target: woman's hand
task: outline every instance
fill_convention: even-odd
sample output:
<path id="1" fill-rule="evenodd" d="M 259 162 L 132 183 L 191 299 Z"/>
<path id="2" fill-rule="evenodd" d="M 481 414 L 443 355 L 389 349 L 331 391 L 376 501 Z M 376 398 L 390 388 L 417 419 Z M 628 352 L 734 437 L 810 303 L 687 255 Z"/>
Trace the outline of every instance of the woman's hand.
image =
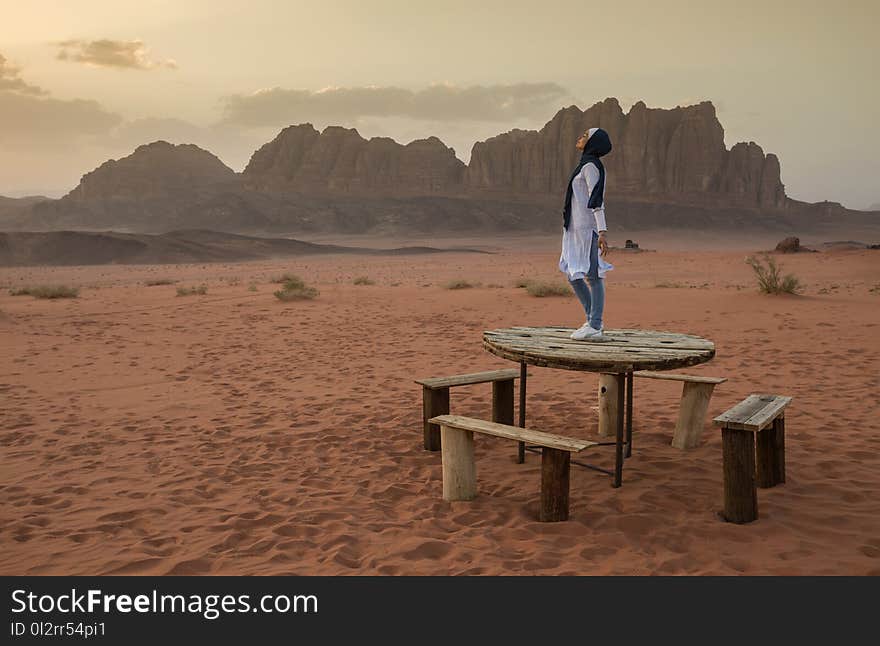
<path id="1" fill-rule="evenodd" d="M 606 237 L 606 231 L 602 231 L 598 233 L 598 243 L 600 254 L 604 256 L 607 255 L 609 249 Z"/>

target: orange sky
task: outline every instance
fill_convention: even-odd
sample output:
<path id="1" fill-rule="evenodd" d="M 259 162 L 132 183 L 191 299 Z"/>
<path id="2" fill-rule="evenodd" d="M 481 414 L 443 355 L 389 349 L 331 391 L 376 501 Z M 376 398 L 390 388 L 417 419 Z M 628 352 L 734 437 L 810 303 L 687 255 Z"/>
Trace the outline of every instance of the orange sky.
<path id="1" fill-rule="evenodd" d="M 625 109 L 640 98 L 652 107 L 672 107 L 708 99 L 715 103 L 728 145 L 751 140 L 780 156 L 788 195 L 810 201 L 829 199 L 859 209 L 880 201 L 879 129 L 874 120 L 880 100 L 875 66 L 880 57 L 876 28 L 880 11 L 877 0 L 693 2 L 633 0 L 625 3 L 578 1 L 516 2 L 275 1 L 179 0 L 1 2 L 0 11 L 0 194 L 39 192 L 58 195 L 72 188 L 81 176 L 108 158 L 127 155 L 138 144 L 158 139 L 195 143 L 211 150 L 237 171 L 242 169 L 253 150 L 290 123 L 339 124 L 357 128 L 365 136 L 391 136 L 403 142 L 433 134 L 444 140 L 466 161 L 473 142 L 516 127 L 539 129 L 561 107 L 574 103 L 584 108 L 611 95 L 619 98 Z"/>

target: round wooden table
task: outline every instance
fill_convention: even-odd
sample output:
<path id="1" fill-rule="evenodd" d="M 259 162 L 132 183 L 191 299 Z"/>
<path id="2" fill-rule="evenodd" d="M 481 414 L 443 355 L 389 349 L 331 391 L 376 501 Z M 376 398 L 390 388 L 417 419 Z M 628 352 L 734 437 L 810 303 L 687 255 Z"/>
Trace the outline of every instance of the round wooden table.
<path id="1" fill-rule="evenodd" d="M 632 454 L 632 414 L 633 372 L 642 370 L 659 371 L 697 365 L 711 360 L 715 354 L 715 346 L 711 341 L 692 335 L 650 330 L 619 329 L 605 330 L 600 341 L 577 341 L 570 339 L 573 328 L 553 327 L 513 327 L 483 332 L 483 347 L 489 352 L 505 359 L 519 362 L 521 369 L 519 426 L 525 428 L 526 365 L 530 364 L 536 366 L 603 373 L 615 382 L 617 394 L 616 419 L 614 423 L 616 430 L 616 454 L 613 486 L 620 486 L 622 477 L 623 446 L 626 445 L 626 457 Z M 525 445 L 520 443 L 518 461 L 524 462 Z"/>

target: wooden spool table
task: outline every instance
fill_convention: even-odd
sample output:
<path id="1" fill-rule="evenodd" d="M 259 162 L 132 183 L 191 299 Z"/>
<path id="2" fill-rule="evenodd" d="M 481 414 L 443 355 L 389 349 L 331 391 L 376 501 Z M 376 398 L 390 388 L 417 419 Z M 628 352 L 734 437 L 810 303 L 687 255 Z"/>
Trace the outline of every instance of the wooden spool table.
<path id="1" fill-rule="evenodd" d="M 601 341 L 577 341 L 570 339 L 573 328 L 553 327 L 513 327 L 483 332 L 483 348 L 499 357 L 520 363 L 520 387 L 519 426 L 525 428 L 527 364 L 542 367 L 601 373 L 616 393 L 616 402 L 610 408 L 616 441 L 615 468 L 613 474 L 613 487 L 620 487 L 622 479 L 623 446 L 626 445 L 626 456 L 632 455 L 632 418 L 633 372 L 645 370 L 656 371 L 676 369 L 705 363 L 715 356 L 715 346 L 711 341 L 692 335 L 660 331 L 625 329 L 605 330 Z M 520 442 L 518 460 L 524 462 L 525 444 Z"/>

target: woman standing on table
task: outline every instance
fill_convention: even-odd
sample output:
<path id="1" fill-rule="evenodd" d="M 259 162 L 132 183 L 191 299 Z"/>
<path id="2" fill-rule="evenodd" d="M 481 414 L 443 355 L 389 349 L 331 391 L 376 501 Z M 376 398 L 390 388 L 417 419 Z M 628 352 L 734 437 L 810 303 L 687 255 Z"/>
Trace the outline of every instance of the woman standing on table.
<path id="1" fill-rule="evenodd" d="M 608 250 L 604 209 L 605 169 L 599 158 L 611 151 L 612 147 L 609 135 L 602 128 L 591 128 L 579 137 L 576 144 L 582 155 L 568 183 L 563 214 L 564 228 L 559 269 L 565 273 L 586 314 L 586 322 L 570 336 L 575 340 L 601 340 L 603 325 L 602 320 L 605 298 L 604 274 L 614 268 L 603 259 Z"/>

